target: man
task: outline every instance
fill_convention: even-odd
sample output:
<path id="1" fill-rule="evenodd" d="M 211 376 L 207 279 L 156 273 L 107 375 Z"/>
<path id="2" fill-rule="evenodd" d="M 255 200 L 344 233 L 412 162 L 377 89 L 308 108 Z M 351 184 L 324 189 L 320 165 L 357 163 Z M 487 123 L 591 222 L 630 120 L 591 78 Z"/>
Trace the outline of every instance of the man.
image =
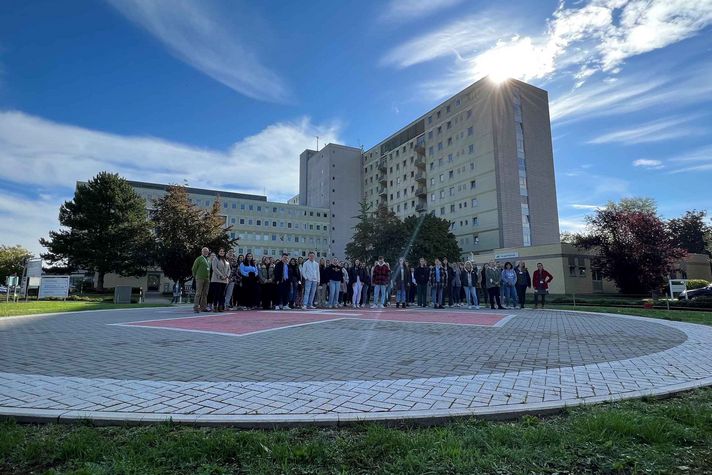
<path id="1" fill-rule="evenodd" d="M 277 301 L 276 310 L 289 310 L 289 292 L 291 283 L 290 280 L 288 260 L 288 253 L 283 253 L 281 260 L 275 265 L 274 274 L 274 278 L 277 288 Z"/>
<path id="2" fill-rule="evenodd" d="M 448 285 L 444 287 L 443 292 L 443 304 L 447 298 L 449 307 L 453 307 L 453 297 L 452 293 L 451 284 L 453 282 L 454 272 L 452 266 L 449 266 L 449 262 L 446 256 L 442 261 L 442 266 L 446 273 L 447 273 Z"/>
<path id="3" fill-rule="evenodd" d="M 517 295 L 519 299 L 520 308 L 525 309 L 526 289 L 531 287 L 531 277 L 527 268 L 524 261 L 520 261 L 516 269 L 517 278 L 516 285 L 516 289 Z"/>
<path id="4" fill-rule="evenodd" d="M 235 275 L 233 271 L 237 265 L 236 257 L 233 249 L 229 249 L 226 255 L 226 258 L 229 264 L 228 281 L 225 293 L 224 302 L 224 308 L 232 310 L 232 298 L 234 289 L 236 282 Z"/>
<path id="5" fill-rule="evenodd" d="M 432 289 L 433 297 L 432 295 L 433 304 L 433 308 L 438 309 L 443 309 L 443 291 L 448 287 L 448 274 L 440 259 L 436 258 L 434 267 L 431 269 L 429 281 Z"/>
<path id="6" fill-rule="evenodd" d="M 430 275 L 430 270 L 425 259 L 421 257 L 419 260 L 419 266 L 415 270 L 415 278 L 417 289 L 417 305 L 423 308 L 427 306 L 427 288 Z"/>
<path id="7" fill-rule="evenodd" d="M 302 264 L 302 276 L 304 280 L 304 294 L 303 309 L 315 309 L 314 303 L 314 299 L 320 280 L 320 271 L 319 264 L 314 260 L 315 256 L 314 252 L 310 251 L 308 254 L 308 259 Z"/>
<path id="8" fill-rule="evenodd" d="M 201 255 L 196 258 L 192 267 L 192 274 L 195 285 L 196 292 L 194 300 L 194 304 L 193 308 L 196 313 L 207 310 L 207 305 L 208 293 L 210 285 L 210 263 L 208 259 L 210 252 L 208 247 L 203 247 L 201 251 Z"/>
<path id="9" fill-rule="evenodd" d="M 384 305 L 386 297 L 386 287 L 390 278 L 390 268 L 384 261 L 384 256 L 379 256 L 377 261 L 374 265 L 372 271 L 372 282 L 374 286 L 374 302 L 371 308 L 384 308 Z"/>

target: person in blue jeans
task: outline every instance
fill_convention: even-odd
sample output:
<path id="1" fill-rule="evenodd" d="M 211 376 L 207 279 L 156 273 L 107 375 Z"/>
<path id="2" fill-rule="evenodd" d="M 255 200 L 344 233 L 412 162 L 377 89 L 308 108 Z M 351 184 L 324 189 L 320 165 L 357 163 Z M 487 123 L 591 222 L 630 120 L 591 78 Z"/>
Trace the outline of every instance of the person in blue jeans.
<path id="1" fill-rule="evenodd" d="M 516 308 L 518 300 L 516 289 L 517 275 L 511 262 L 506 262 L 502 274 L 502 279 L 504 299 L 504 304 L 506 308 Z"/>
<path id="2" fill-rule="evenodd" d="M 477 285 L 479 278 L 479 274 L 477 269 L 470 260 L 464 263 L 464 269 L 461 274 L 461 280 L 465 293 L 466 302 L 465 303 L 469 309 L 479 309 L 479 302 L 477 292 Z"/>
<path id="3" fill-rule="evenodd" d="M 343 275 L 342 267 L 337 259 L 333 259 L 328 271 L 329 283 L 329 298 L 327 308 L 335 308 L 338 303 L 338 299 L 344 276 Z"/>
<path id="4" fill-rule="evenodd" d="M 372 269 L 371 281 L 374 287 L 374 298 L 372 308 L 383 308 L 387 297 L 387 293 L 386 291 L 387 285 L 390 280 L 391 271 L 389 265 L 384 260 L 384 256 L 379 256 L 378 260 L 374 265 Z"/>

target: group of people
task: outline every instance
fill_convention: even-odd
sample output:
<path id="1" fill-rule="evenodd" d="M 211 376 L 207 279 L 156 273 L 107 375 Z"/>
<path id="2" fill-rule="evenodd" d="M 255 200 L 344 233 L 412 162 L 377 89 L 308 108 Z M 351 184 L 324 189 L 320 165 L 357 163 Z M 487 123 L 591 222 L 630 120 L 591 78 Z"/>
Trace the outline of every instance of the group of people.
<path id="1" fill-rule="evenodd" d="M 371 266 L 356 260 L 352 262 L 321 258 L 317 263 L 314 252 L 310 252 L 306 259 L 291 257 L 285 253 L 277 260 L 265 255 L 258 264 L 251 253 L 236 256 L 233 250 L 220 249 L 214 254 L 206 247 L 194 262 L 192 269 L 195 291 L 194 308 L 195 312 L 255 309 L 275 310 L 329 308 L 349 306 L 356 308 L 383 308 L 389 305 L 394 292 L 396 308 L 412 306 L 437 308 L 454 307 L 480 308 L 480 303 L 489 304 L 491 309 L 524 308 L 528 289 L 534 290 L 534 308 L 544 307 L 546 294 L 553 277 L 539 262 L 536 269 L 531 275 L 523 260 L 515 264 L 492 261 L 479 266 L 470 261 L 450 264 L 447 258 L 435 259 L 432 266 L 422 257 L 417 266 L 410 266 L 403 257 L 392 267 L 381 255 Z"/>

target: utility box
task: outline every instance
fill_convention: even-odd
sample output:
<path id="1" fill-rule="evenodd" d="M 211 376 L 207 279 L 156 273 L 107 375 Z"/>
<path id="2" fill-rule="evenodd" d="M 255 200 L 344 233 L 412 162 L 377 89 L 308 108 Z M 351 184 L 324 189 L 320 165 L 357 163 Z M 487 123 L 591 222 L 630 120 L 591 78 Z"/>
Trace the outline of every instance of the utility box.
<path id="1" fill-rule="evenodd" d="M 116 286 L 114 290 L 114 304 L 131 304 L 132 287 L 130 286 Z"/>

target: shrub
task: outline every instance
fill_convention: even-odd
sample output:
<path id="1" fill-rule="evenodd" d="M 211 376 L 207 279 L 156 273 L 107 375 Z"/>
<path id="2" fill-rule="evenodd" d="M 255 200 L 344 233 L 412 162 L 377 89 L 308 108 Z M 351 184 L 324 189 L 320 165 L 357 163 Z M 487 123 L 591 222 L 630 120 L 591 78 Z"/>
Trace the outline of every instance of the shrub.
<path id="1" fill-rule="evenodd" d="M 709 283 L 709 282 L 703 279 L 691 279 L 687 281 L 687 289 L 689 290 L 701 288 L 705 287 L 710 284 Z"/>

